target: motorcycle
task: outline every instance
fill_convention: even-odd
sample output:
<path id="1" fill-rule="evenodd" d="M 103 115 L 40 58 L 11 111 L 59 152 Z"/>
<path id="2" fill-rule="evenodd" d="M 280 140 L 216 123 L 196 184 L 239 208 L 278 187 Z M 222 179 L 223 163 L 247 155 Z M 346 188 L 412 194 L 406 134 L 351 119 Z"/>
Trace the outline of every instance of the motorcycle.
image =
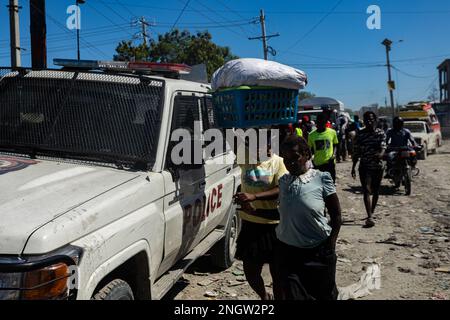
<path id="1" fill-rule="evenodd" d="M 421 151 L 423 147 L 419 146 L 414 148 L 408 147 L 403 147 L 392 150 L 386 153 L 384 159 L 387 163 L 387 171 L 386 178 L 390 179 L 393 183 L 396 189 L 398 189 L 402 183 L 405 188 L 405 194 L 410 196 L 411 192 L 412 177 L 418 175 L 421 171 L 416 167 L 417 161 L 417 153 Z"/>

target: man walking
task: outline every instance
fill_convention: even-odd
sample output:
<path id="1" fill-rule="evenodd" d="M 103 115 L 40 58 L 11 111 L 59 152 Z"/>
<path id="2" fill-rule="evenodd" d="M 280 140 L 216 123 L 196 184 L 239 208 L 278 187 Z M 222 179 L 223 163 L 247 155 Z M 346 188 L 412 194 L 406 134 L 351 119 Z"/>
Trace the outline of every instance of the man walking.
<path id="1" fill-rule="evenodd" d="M 383 166 L 382 159 L 386 149 L 386 137 L 383 130 L 377 128 L 377 118 L 374 112 L 368 111 L 363 117 L 365 128 L 357 132 L 355 140 L 353 159 L 352 176 L 355 180 L 356 176 L 355 167 L 360 160 L 359 174 L 364 196 L 364 200 L 367 216 L 365 227 L 369 228 L 374 226 L 373 214 L 377 204 L 379 196 L 379 191 L 384 171 Z M 370 197 L 372 194 L 372 200 Z"/>
<path id="2" fill-rule="evenodd" d="M 336 182 L 336 176 L 335 161 L 338 142 L 337 134 L 335 130 L 330 128 L 326 128 L 327 120 L 326 115 L 322 113 L 317 116 L 317 129 L 311 132 L 308 137 L 308 144 L 311 149 L 314 156 L 313 163 L 316 169 L 323 172 L 329 172 L 334 182 Z"/>

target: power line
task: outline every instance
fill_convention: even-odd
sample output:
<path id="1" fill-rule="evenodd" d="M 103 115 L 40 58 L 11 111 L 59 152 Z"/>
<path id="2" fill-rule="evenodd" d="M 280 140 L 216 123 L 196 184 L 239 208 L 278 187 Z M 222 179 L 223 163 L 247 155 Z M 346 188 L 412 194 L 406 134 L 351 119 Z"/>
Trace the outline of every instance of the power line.
<path id="1" fill-rule="evenodd" d="M 129 9 L 129 5 L 125 5 L 121 3 L 117 0 L 115 0 L 116 3 L 127 11 L 132 15 L 130 16 L 137 16 Z M 97 2 L 101 2 L 103 1 L 99 1 Z M 113 3 L 112 5 L 114 5 Z"/>
<path id="2" fill-rule="evenodd" d="M 102 4 L 116 15 L 123 20 L 127 22 L 130 20 L 124 17 L 115 10 L 110 6 L 109 5 L 109 4 L 104 3 Z"/>
<path id="3" fill-rule="evenodd" d="M 209 7 L 203 3 L 198 0 L 196 0 L 197 3 L 204 8 L 205 8 L 210 12 L 218 16 L 225 21 L 222 21 L 224 22 L 228 22 L 227 20 L 229 19 L 225 18 L 214 10 Z M 209 20 L 212 21 L 217 24 L 223 23 L 220 21 L 218 22 L 211 19 Z M 238 34 L 241 36 L 243 35 L 233 30 L 233 33 Z M 241 28 L 241 29 L 245 35 L 246 34 L 245 30 Z M 227 28 L 228 30 L 232 30 L 232 29 Z M 198 11 L 199 13 L 201 12 L 199 11 Z"/>
<path id="4" fill-rule="evenodd" d="M 183 14 L 189 4 L 191 0 L 187 0 L 184 6 L 174 23 L 171 29 L 172 30 L 174 29 L 176 25 L 179 21 Z"/>
<path id="5" fill-rule="evenodd" d="M 398 14 L 407 15 L 434 15 L 450 14 L 450 10 L 429 10 L 427 11 L 383 11 L 383 14 L 394 15 Z M 294 10 L 290 11 L 268 11 L 265 13 L 273 15 L 314 15 L 327 14 L 327 11 L 297 11 Z M 126 6 L 136 8 L 146 8 L 155 10 L 166 11 L 180 11 L 174 8 L 154 6 L 139 4 L 126 4 Z M 336 11 L 332 14 L 343 15 L 368 15 L 364 9 L 359 11 Z M 247 13 L 251 13 L 255 11 L 249 10 L 237 10 L 227 7 L 227 10 L 216 10 L 216 12 L 227 13 L 231 12 L 243 14 Z M 186 9 L 185 12 L 199 12 L 199 10 L 190 9 Z M 116 0 L 116 4 L 112 3 L 110 5 L 123 5 L 125 4 Z M 101 3 L 110 3 L 102 0 L 96 0 L 96 2 Z M 200 11 L 205 13 L 208 11 L 204 10 Z"/>
<path id="6" fill-rule="evenodd" d="M 97 37 L 98 37 L 100 31 L 102 35 L 113 34 L 117 34 L 118 31 L 120 31 L 120 28 L 112 27 L 114 28 L 108 27 L 108 29 L 106 29 L 95 31 L 84 32 L 83 35 L 84 38 Z M 54 34 L 47 36 L 47 42 L 58 41 L 72 41 L 72 39 L 68 38 L 67 35 L 63 34 L 64 35 L 58 34 Z M 30 41 L 29 37 L 24 39 L 22 47 L 26 47 L 30 45 Z M 1 41 L 0 44 L 1 46 Z"/>
<path id="7" fill-rule="evenodd" d="M 72 33 L 68 30 L 67 29 L 65 25 L 60 24 L 60 23 L 57 19 L 53 18 L 50 14 L 42 12 L 43 11 L 38 8 L 35 9 L 42 14 L 45 14 L 54 24 L 65 32 L 71 35 L 72 37 Z M 93 47 L 91 48 L 94 49 L 102 55 L 103 55 L 107 56 L 108 55 L 104 52 L 98 49 L 86 40 L 80 39 L 81 41 Z M 90 51 L 90 48 L 89 49 Z"/>
<path id="8" fill-rule="evenodd" d="M 227 9 L 236 14 L 236 16 L 237 16 L 243 19 L 247 20 L 246 18 L 237 11 L 233 9 L 226 5 L 223 1 L 219 0 L 215 0 L 218 2 Z M 257 30 L 259 31 L 256 25 L 254 24 L 253 23 L 252 27 Z"/>
<path id="9" fill-rule="evenodd" d="M 116 22 L 112 20 L 107 16 L 105 15 L 100 11 L 93 6 L 88 3 L 90 2 L 86 2 L 86 6 L 87 5 L 100 15 L 106 19 L 110 22 L 115 26 L 119 27 L 119 26 Z M 125 32 L 129 34 L 129 35 L 133 37 L 134 35 L 127 30 L 128 29 L 122 28 L 121 29 Z"/>
<path id="10" fill-rule="evenodd" d="M 81 46 L 81 48 L 90 49 L 94 47 L 99 47 L 109 45 L 113 42 L 116 42 L 122 40 L 121 38 L 114 38 L 112 39 L 107 39 L 103 41 L 98 42 L 95 46 L 91 45 L 85 45 Z M 74 50 L 74 46 L 69 46 L 65 45 L 67 46 L 63 46 L 49 47 L 48 50 L 49 52 L 53 53 L 57 52 L 72 51 Z M 9 54 L 0 54 L 0 59 L 9 57 Z M 21 55 L 26 56 L 27 56 L 31 54 L 30 52 L 26 52 Z"/>
<path id="11" fill-rule="evenodd" d="M 313 27 L 309 30 L 298 40 L 291 46 L 286 50 L 283 51 L 288 51 L 293 48 L 295 47 L 308 36 L 330 15 L 334 12 L 337 7 L 343 2 L 343 0 L 339 0 L 332 8 L 329 12 L 324 15 Z"/>
<path id="12" fill-rule="evenodd" d="M 413 75 L 401 70 L 398 68 L 392 65 L 391 66 L 391 67 L 402 74 L 407 76 L 409 77 L 416 78 L 420 78 L 424 79 L 433 77 L 436 75 L 425 76 L 421 76 Z"/>
<path id="13" fill-rule="evenodd" d="M 195 12 L 201 15 L 210 21 L 216 24 L 220 24 L 219 23 L 211 18 L 207 15 L 206 15 L 200 11 L 196 10 Z M 239 36 L 240 37 L 243 35 L 239 33 L 232 29 L 228 27 L 225 27 L 225 29 Z M 196 9 L 191 6 L 191 8 L 195 10 Z"/>
<path id="14" fill-rule="evenodd" d="M 225 17 L 216 10 L 212 9 L 204 4 L 199 1 L 201 0 L 196 0 L 197 4 L 198 3 L 207 9 L 211 12 L 215 14 L 220 17 L 220 18 L 224 20 L 224 22 L 229 22 L 231 21 L 227 18 L 229 17 Z M 239 27 L 244 34 L 248 36 L 248 32 L 244 29 L 245 28 Z M 254 19 L 252 19 L 254 22 L 255 24 L 256 20 Z M 247 21 L 249 20 L 247 19 L 246 19 Z"/>

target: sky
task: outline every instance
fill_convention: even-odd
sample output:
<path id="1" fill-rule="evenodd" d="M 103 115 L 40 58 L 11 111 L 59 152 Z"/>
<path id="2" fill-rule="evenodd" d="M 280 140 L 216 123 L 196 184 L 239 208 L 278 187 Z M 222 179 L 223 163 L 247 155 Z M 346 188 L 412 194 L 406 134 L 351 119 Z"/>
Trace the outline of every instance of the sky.
<path id="1" fill-rule="evenodd" d="M 298 0 L 294 1 L 252 0 L 168 0 L 162 1 L 140 0 L 88 0 L 81 7 L 81 59 L 111 60 L 120 41 L 132 39 L 136 43 L 142 42 L 141 29 L 136 20 L 142 16 L 152 25 L 147 31 L 152 38 L 175 27 L 193 32 L 209 30 L 218 45 L 231 47 L 232 53 L 240 57 L 263 58 L 262 41 L 247 38 L 261 36 L 261 25 L 254 22 L 262 8 L 265 12 L 267 34 L 281 34 L 270 39 L 269 44 L 276 52 L 275 56 L 269 55 L 269 59 L 298 68 L 306 72 L 309 82 L 305 90 L 320 96 L 326 96 L 340 100 L 348 107 L 356 110 L 376 102 L 382 106 L 389 102 L 385 48 L 381 43 L 386 37 L 393 41 L 391 57 L 393 67 L 392 76 L 396 82 L 395 101 L 400 104 L 425 99 L 438 84 L 437 66 L 450 56 L 450 0 Z M 51 68 L 53 58 L 76 58 L 76 32 L 66 27 L 68 5 L 73 5 L 76 0 L 46 0 L 48 63 Z M 8 0 L 0 0 L 0 66 L 10 66 Z M 20 21 L 22 56 L 22 66 L 30 66 L 29 0 L 18 0 L 21 6 Z M 367 26 L 368 15 L 367 8 L 371 5 L 377 5 L 381 10 L 381 29 L 371 30 Z"/>

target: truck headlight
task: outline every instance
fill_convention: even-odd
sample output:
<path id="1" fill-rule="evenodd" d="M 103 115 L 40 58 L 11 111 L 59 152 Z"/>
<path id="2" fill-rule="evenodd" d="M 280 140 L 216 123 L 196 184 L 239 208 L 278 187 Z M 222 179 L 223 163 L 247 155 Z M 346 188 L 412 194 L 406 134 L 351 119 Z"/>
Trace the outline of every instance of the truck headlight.
<path id="1" fill-rule="evenodd" d="M 57 299 L 65 299 L 70 297 L 72 288 L 71 283 L 73 275 L 74 266 L 78 263 L 81 256 L 81 249 L 73 247 L 68 247 L 64 249 L 48 255 L 37 257 L 38 256 L 17 258 L 0 258 L 0 300 L 34 300 Z"/>

